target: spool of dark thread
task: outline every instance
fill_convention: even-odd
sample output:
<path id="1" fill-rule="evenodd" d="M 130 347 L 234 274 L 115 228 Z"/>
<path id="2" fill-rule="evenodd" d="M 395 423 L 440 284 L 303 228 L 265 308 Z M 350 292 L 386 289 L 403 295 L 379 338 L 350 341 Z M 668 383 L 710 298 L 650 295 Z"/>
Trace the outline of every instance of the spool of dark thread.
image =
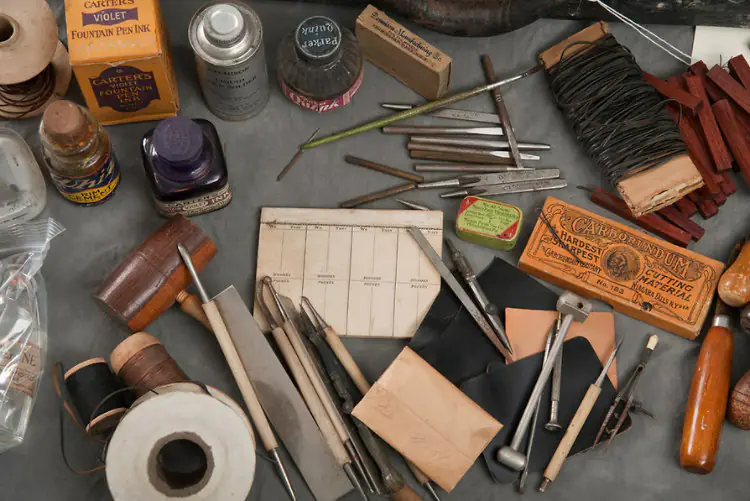
<path id="1" fill-rule="evenodd" d="M 113 370 L 126 386 L 134 388 L 135 395 L 139 397 L 149 391 L 171 383 L 190 380 L 163 346 L 156 338 L 145 332 L 139 332 L 130 336 L 117 346 L 110 356 L 110 361 Z"/>
<path id="2" fill-rule="evenodd" d="M 126 392 L 117 392 L 125 387 L 112 372 L 104 358 L 93 358 L 80 363 L 66 372 L 64 376 L 65 384 L 76 411 L 87 434 L 94 435 L 104 435 L 113 430 L 127 410 L 130 404 L 130 395 Z"/>

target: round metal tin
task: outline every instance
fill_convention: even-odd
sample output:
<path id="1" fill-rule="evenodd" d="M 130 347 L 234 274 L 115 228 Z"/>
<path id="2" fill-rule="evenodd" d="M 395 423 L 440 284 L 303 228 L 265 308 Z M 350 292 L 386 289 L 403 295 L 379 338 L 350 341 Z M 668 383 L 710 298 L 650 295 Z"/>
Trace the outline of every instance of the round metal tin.
<path id="1" fill-rule="evenodd" d="M 270 92 L 264 51 L 262 23 L 258 15 L 246 5 L 238 2 L 229 1 L 207 5 L 197 11 L 190 22 L 189 31 L 189 40 L 195 55 L 199 79 L 206 104 L 215 115 L 225 120 L 245 120 L 259 113 L 268 102 Z"/>

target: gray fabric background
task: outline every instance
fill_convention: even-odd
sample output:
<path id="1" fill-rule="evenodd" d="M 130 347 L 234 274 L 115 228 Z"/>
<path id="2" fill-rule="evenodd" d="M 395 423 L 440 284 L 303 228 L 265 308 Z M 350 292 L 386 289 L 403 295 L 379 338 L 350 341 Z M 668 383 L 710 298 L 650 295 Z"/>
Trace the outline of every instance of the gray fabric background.
<path id="1" fill-rule="evenodd" d="M 221 252 L 202 276 L 209 291 L 216 293 L 233 283 L 247 299 L 253 286 L 259 211 L 262 206 L 334 207 L 342 200 L 397 184 L 399 180 L 344 164 L 342 157 L 348 152 L 403 168 L 410 168 L 403 139 L 372 132 L 309 152 L 281 184 L 274 178 L 315 127 L 332 132 L 383 114 L 380 102 L 419 102 L 418 95 L 368 63 L 363 86 L 350 106 L 321 116 L 299 109 L 284 98 L 274 78 L 270 103 L 261 114 L 248 122 L 228 123 L 213 117 L 203 104 L 186 33 L 189 19 L 202 0 L 161 1 L 172 43 L 184 116 L 210 118 L 216 125 L 223 141 L 235 197 L 229 208 L 194 219 L 216 242 Z M 640 385 L 638 396 L 656 415 L 656 420 L 636 416 L 634 426 L 606 455 L 592 453 L 572 459 L 544 497 L 550 500 L 632 500 L 711 499 L 716 501 L 746 499 L 750 437 L 729 424 L 725 426 L 718 465 L 712 476 L 695 476 L 679 469 L 678 458 L 684 407 L 700 345 L 660 331 L 660 343 Z M 58 219 L 68 230 L 55 241 L 43 271 L 49 292 L 49 367 L 58 360 L 70 366 L 88 357 L 106 356 L 127 333 L 98 309 L 90 295 L 123 256 L 163 222 L 152 206 L 138 151 L 140 137 L 155 123 L 138 123 L 108 127 L 124 176 L 115 198 L 100 207 L 86 208 L 67 203 L 49 185 L 47 214 Z M 47 372 L 24 444 L 0 456 L 0 500 L 88 501 L 110 499 L 102 473 L 80 478 L 66 470 L 59 452 L 57 401 Z M 543 75 L 536 75 L 504 91 L 519 139 L 552 143 L 553 149 L 540 164 L 561 168 L 570 186 L 554 195 L 587 208 L 593 208 L 577 185 L 602 185 L 598 175 L 554 106 Z M 531 67 L 540 51 L 583 27 L 586 23 L 542 20 L 515 32 L 491 38 L 470 39 L 452 38 L 406 24 L 454 58 L 452 89 L 470 88 L 484 81 L 478 55 L 490 53 L 500 77 Z M 160 338 L 190 376 L 226 391 L 239 401 L 239 395 L 216 341 L 201 327 L 175 309 L 151 325 L 148 331 Z M 351 29 L 359 9 L 298 3 L 252 2 L 264 23 L 269 72 L 275 76 L 277 47 L 280 39 L 307 15 L 326 13 Z M 741 187 L 712 221 L 699 221 L 708 231 L 693 250 L 723 260 L 734 241 L 747 233 L 748 188 Z M 545 194 L 508 195 L 504 201 L 522 206 L 527 218 L 519 244 L 513 252 L 499 253 L 478 246 L 460 245 L 476 268 L 481 270 L 495 254 L 515 264 L 521 252 Z M 620 41 L 632 49 L 644 70 L 665 77 L 685 69 L 621 24 L 611 28 Z M 477 462 L 452 494 L 442 499 L 482 501 L 516 497 L 511 486 L 493 485 L 483 465 Z M 348 345 L 370 379 L 376 379 L 405 343 L 386 340 L 347 340 Z M 658 330 L 619 314 L 615 315 L 618 339 L 626 338 L 617 364 L 621 380 L 630 374 L 648 334 Z M 288 499 L 271 465 L 260 460 L 250 500 L 281 501 Z M 452 235 L 457 201 L 441 201 L 434 192 L 423 192 L 406 197 L 445 211 L 445 235 Z M 66 426 L 72 458 L 81 467 L 92 463 L 95 451 L 72 426 Z M 693 30 L 689 27 L 653 27 L 659 34 L 689 53 Z M 737 380 L 748 368 L 748 340 L 737 332 L 732 379 Z M 20 131 L 38 154 L 37 119 L 2 124 Z M 489 95 L 461 103 L 461 107 L 493 111 Z M 301 501 L 312 500 L 296 471 L 291 475 Z M 63 0 L 52 0 L 64 39 Z M 396 202 L 382 201 L 373 208 L 397 208 Z M 75 82 L 69 96 L 81 102 Z M 537 486 L 538 475 L 531 475 L 530 486 Z M 525 496 L 540 499 L 535 490 Z"/>

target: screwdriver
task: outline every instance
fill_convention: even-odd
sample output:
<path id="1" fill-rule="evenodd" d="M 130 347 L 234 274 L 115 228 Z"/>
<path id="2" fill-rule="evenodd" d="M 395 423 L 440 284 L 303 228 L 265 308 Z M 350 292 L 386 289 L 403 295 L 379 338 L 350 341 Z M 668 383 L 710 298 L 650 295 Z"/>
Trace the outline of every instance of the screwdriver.
<path id="1" fill-rule="evenodd" d="M 544 492 L 549 484 L 555 480 L 580 432 L 596 402 L 601 392 L 601 386 L 609 370 L 622 343 L 622 340 L 613 350 L 597 379 L 588 389 L 564 435 L 553 456 L 543 474 L 543 480 L 538 489 L 539 492 Z"/>

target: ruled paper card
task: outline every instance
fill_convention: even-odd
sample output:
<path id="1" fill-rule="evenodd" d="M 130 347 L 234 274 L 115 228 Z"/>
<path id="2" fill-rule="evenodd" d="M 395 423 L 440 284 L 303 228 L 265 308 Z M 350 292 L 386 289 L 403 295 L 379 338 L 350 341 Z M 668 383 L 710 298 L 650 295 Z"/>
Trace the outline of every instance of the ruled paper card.
<path id="1" fill-rule="evenodd" d="M 330 209 L 263 208 L 261 214 L 256 283 L 266 276 L 272 276 L 277 292 L 289 297 L 298 305 L 304 294 L 330 325 L 342 336 L 389 338 L 408 338 L 413 336 L 440 290 L 440 276 L 405 229 L 411 226 L 419 227 L 438 253 L 442 254 L 442 211 Z M 257 305 L 254 309 L 256 321 L 267 331 L 267 325 Z"/>

